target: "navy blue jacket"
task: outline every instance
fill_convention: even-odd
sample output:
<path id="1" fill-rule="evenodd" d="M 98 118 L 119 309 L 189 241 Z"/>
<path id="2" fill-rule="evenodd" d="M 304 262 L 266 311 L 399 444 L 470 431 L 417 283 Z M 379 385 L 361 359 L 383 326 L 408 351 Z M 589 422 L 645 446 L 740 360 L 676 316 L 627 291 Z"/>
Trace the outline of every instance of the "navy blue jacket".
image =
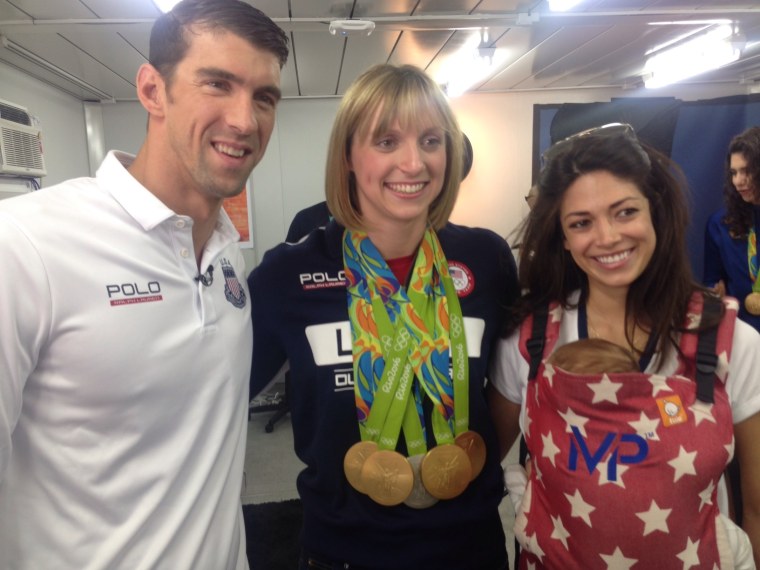
<path id="1" fill-rule="evenodd" d="M 752 282 L 749 275 L 747 252 L 747 238 L 735 239 L 729 235 L 728 227 L 721 220 L 726 214 L 726 209 L 721 209 L 711 215 L 708 220 L 705 235 L 704 260 L 704 271 L 703 282 L 710 287 L 714 286 L 719 280 L 723 280 L 726 287 L 726 295 L 737 298 L 740 304 L 739 317 L 760 332 L 760 316 L 756 316 L 749 313 L 744 306 L 744 300 L 747 295 L 752 292 Z M 760 216 L 760 208 L 755 207 L 755 217 Z"/>

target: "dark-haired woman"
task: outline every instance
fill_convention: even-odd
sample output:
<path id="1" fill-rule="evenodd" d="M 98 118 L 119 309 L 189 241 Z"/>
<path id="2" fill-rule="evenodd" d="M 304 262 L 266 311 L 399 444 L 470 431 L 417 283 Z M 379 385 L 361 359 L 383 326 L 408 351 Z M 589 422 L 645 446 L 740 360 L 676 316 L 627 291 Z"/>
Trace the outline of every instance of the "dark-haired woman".
<path id="1" fill-rule="evenodd" d="M 725 207 L 711 215 L 708 221 L 705 237 L 704 266 L 704 283 L 720 293 L 736 297 L 740 302 L 739 316 L 760 332 L 760 280 L 758 276 L 757 235 L 760 230 L 760 127 L 752 127 L 735 137 L 730 142 L 726 158 L 726 172 L 723 191 Z"/>
<path id="2" fill-rule="evenodd" d="M 630 126 L 617 124 L 594 129 L 555 144 L 547 153 L 538 183 L 538 196 L 524 227 L 519 273 L 524 294 L 511 334 L 500 343 L 493 368 L 490 401 L 504 453 L 522 429 L 532 460 L 526 492 L 516 516 L 515 533 L 522 546 L 521 568 L 708 568 L 751 567 L 746 536 L 760 550 L 760 376 L 760 335 L 736 317 L 736 299 L 720 299 L 692 280 L 685 247 L 686 205 L 675 164 L 638 139 Z M 640 372 L 600 374 L 571 374 L 546 362 L 554 348 L 582 338 L 605 338 L 629 351 L 638 361 Z M 735 452 L 741 463 L 746 535 L 718 509 L 722 473 Z M 712 361 L 716 368 L 701 366 Z"/>

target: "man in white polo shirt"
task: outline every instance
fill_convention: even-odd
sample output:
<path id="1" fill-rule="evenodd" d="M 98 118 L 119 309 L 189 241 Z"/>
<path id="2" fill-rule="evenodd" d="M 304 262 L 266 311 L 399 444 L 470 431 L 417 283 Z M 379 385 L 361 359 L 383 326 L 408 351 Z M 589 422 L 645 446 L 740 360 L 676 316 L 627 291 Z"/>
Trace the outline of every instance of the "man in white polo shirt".
<path id="1" fill-rule="evenodd" d="M 221 206 L 223 199 L 238 194 L 268 145 L 280 96 L 280 71 L 288 56 L 287 36 L 265 15 L 241 0 L 185 0 L 155 23 L 150 39 L 150 61 L 137 72 L 137 96 L 149 114 L 147 136 L 137 156 L 111 151 L 93 178 L 82 178 L 0 203 L 0 563 L 1 569 L 247 569 L 240 497 L 245 446 L 251 345 L 250 305 L 237 233 Z"/>

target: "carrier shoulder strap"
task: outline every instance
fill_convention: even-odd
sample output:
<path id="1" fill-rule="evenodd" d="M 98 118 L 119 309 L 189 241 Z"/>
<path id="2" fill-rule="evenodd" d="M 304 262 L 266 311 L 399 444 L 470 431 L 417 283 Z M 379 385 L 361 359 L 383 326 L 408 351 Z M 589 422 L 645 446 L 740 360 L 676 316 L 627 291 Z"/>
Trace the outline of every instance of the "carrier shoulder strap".
<path id="1" fill-rule="evenodd" d="M 548 319 L 548 306 L 543 306 L 532 313 L 532 326 L 531 335 L 526 344 L 527 349 L 530 357 L 530 366 L 528 378 L 529 381 L 533 380 L 537 374 L 543 355 L 544 349 L 546 342 L 546 327 Z"/>
<path id="2" fill-rule="evenodd" d="M 697 399 L 706 403 L 714 403 L 714 376 L 718 361 L 718 357 L 716 353 L 716 346 L 719 324 L 699 332 L 695 367 L 697 387 Z M 711 296 L 705 296 L 701 319 L 711 320 L 718 316 L 721 310 L 721 300 Z"/>

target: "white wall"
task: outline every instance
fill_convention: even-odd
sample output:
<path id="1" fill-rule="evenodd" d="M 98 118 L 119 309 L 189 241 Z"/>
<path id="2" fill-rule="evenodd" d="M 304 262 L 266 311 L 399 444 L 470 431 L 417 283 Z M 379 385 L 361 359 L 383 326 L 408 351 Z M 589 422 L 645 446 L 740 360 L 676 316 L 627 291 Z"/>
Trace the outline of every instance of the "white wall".
<path id="1" fill-rule="evenodd" d="M 72 96 L 33 78 L 0 61 L 0 98 L 27 108 L 30 114 L 39 118 L 42 134 L 44 157 L 48 174 L 41 181 L 43 187 L 47 187 L 67 179 L 89 175 L 89 167 L 87 141 L 83 105 L 81 101 Z"/>
<path id="2" fill-rule="evenodd" d="M 148 114 L 139 102 L 126 102 L 115 104 L 106 103 L 101 105 L 102 118 L 104 133 L 104 144 L 106 151 L 116 149 L 133 154 L 137 153 L 146 135 Z"/>
<path id="3" fill-rule="evenodd" d="M 324 199 L 324 178 L 328 139 L 339 100 L 334 98 L 299 99 L 282 100 L 278 110 L 276 128 L 264 159 L 255 169 L 252 176 L 254 207 L 254 255 L 247 259 L 251 267 L 258 262 L 266 251 L 284 240 L 291 220 L 298 211 Z"/>

